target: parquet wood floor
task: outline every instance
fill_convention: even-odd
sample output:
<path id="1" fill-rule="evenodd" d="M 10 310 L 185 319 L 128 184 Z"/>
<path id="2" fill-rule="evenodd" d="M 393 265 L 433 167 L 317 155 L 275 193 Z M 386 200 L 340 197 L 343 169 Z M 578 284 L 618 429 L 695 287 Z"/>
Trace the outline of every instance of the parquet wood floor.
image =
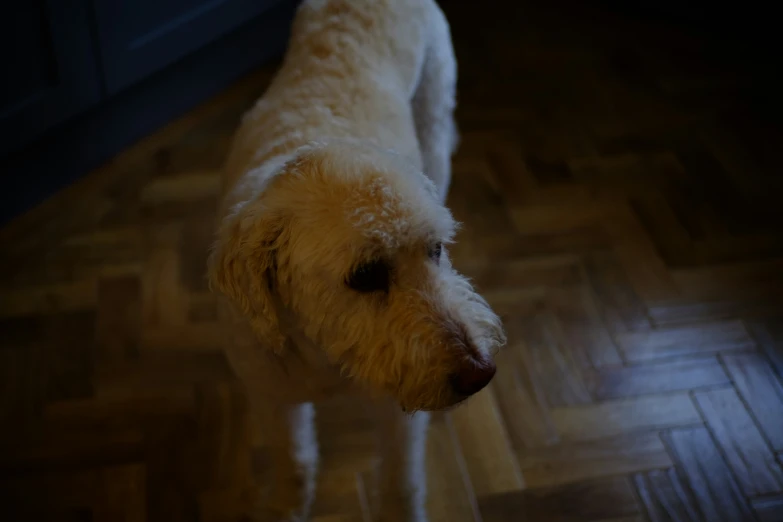
<path id="1" fill-rule="evenodd" d="M 723 38 L 607 12 L 585 3 L 548 2 L 546 7 L 520 2 L 446 3 L 460 61 L 460 122 L 463 142 L 455 161 L 450 205 L 464 226 L 452 256 L 503 315 L 511 338 L 492 385 L 459 410 L 434 417 L 429 446 L 430 509 L 432 522 L 494 522 L 783 521 L 783 222 L 779 91 L 763 58 Z M 262 480 L 266 460 L 262 428 L 254 424 L 217 344 L 220 333 L 203 275 L 218 186 L 217 173 L 240 114 L 264 90 L 274 65 L 243 81 L 123 153 L 112 162 L 0 231 L 0 519 L 8 521 L 240 521 L 247 502 L 239 492 L 249 480 Z M 337 399 L 318 407 L 323 464 L 315 512 L 316 522 L 367 522 L 367 478 L 372 462 L 371 428 L 361 404 Z"/>

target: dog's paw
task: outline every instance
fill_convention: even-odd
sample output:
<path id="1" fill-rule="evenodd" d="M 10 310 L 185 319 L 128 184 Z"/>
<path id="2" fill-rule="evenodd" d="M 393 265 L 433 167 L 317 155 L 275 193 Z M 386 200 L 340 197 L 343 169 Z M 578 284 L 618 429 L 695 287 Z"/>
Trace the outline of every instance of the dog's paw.
<path id="1" fill-rule="evenodd" d="M 281 507 L 279 502 L 274 505 L 267 504 L 258 506 L 250 518 L 251 522 L 304 522 L 308 520 L 307 511 L 300 506 L 294 507 Z"/>
<path id="2" fill-rule="evenodd" d="M 408 502 L 409 503 L 401 502 L 392 503 L 386 502 L 384 506 L 377 509 L 373 517 L 373 522 L 428 522 L 426 510 L 423 506 Z"/>
<path id="3" fill-rule="evenodd" d="M 397 513 L 387 513 L 378 515 L 372 520 L 375 522 L 428 522 L 427 516 L 423 514 Z"/>
<path id="4" fill-rule="evenodd" d="M 253 522 L 304 522 L 308 519 L 309 511 L 313 498 L 313 489 L 306 477 L 294 476 L 286 479 L 278 477 L 271 487 L 267 488 L 259 497 L 254 514 L 252 518 Z"/>
<path id="5" fill-rule="evenodd" d="M 253 514 L 248 519 L 253 522 L 306 522 L 309 518 L 305 509 L 300 506 L 294 507 L 286 507 L 262 505 L 257 507 Z"/>

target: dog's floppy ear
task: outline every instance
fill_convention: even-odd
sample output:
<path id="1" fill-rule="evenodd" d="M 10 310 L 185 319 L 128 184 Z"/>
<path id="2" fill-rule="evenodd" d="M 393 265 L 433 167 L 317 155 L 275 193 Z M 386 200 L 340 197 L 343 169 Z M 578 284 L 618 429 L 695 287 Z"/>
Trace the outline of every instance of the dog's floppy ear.
<path id="1" fill-rule="evenodd" d="M 224 221 L 219 231 L 219 235 L 211 253 L 208 265 L 210 287 L 226 295 L 250 322 L 262 345 L 280 354 L 285 346 L 285 338 L 280 329 L 273 295 L 277 268 L 276 255 L 281 245 L 284 225 L 282 218 L 265 209 L 260 201 L 237 206 Z"/>

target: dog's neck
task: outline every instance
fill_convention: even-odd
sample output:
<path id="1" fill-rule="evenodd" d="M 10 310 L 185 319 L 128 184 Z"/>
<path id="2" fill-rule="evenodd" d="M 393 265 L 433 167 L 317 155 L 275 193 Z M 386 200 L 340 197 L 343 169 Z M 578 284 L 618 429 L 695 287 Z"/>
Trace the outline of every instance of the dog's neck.
<path id="1" fill-rule="evenodd" d="M 329 360 L 324 349 L 304 335 L 301 329 L 297 327 L 291 317 L 283 310 L 278 310 L 280 325 L 287 339 L 283 353 L 276 358 L 281 370 L 296 376 L 303 381 L 299 385 L 305 387 L 313 396 L 307 400 L 314 400 L 325 398 L 351 390 L 354 386 L 352 382 L 343 376 L 338 365 Z"/>

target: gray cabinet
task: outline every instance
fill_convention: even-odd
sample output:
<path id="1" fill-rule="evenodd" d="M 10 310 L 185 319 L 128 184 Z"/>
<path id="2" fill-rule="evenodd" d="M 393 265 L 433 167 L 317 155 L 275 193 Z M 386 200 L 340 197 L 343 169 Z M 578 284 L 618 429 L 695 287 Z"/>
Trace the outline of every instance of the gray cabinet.
<path id="1" fill-rule="evenodd" d="M 112 94 L 140 80 L 232 31 L 248 20 L 261 15 L 274 4 L 277 0 L 93 0 L 97 30 L 98 45 L 101 63 L 108 92 Z"/>
<path id="2" fill-rule="evenodd" d="M 0 63 L 2 67 L 2 81 L 0 85 L 0 156 L 25 144 L 54 126 L 98 103 L 102 96 L 101 83 L 95 56 L 95 49 L 91 34 L 89 7 L 85 1 L 39 0 L 20 1 L 3 4 L 0 19 Z"/>
<path id="3" fill-rule="evenodd" d="M 0 224 L 26 210 L 110 158 L 129 145 L 218 92 L 284 50 L 298 0 L 20 0 L 0 3 L 0 16 L 0 173 L 7 189 L 0 192 Z"/>

